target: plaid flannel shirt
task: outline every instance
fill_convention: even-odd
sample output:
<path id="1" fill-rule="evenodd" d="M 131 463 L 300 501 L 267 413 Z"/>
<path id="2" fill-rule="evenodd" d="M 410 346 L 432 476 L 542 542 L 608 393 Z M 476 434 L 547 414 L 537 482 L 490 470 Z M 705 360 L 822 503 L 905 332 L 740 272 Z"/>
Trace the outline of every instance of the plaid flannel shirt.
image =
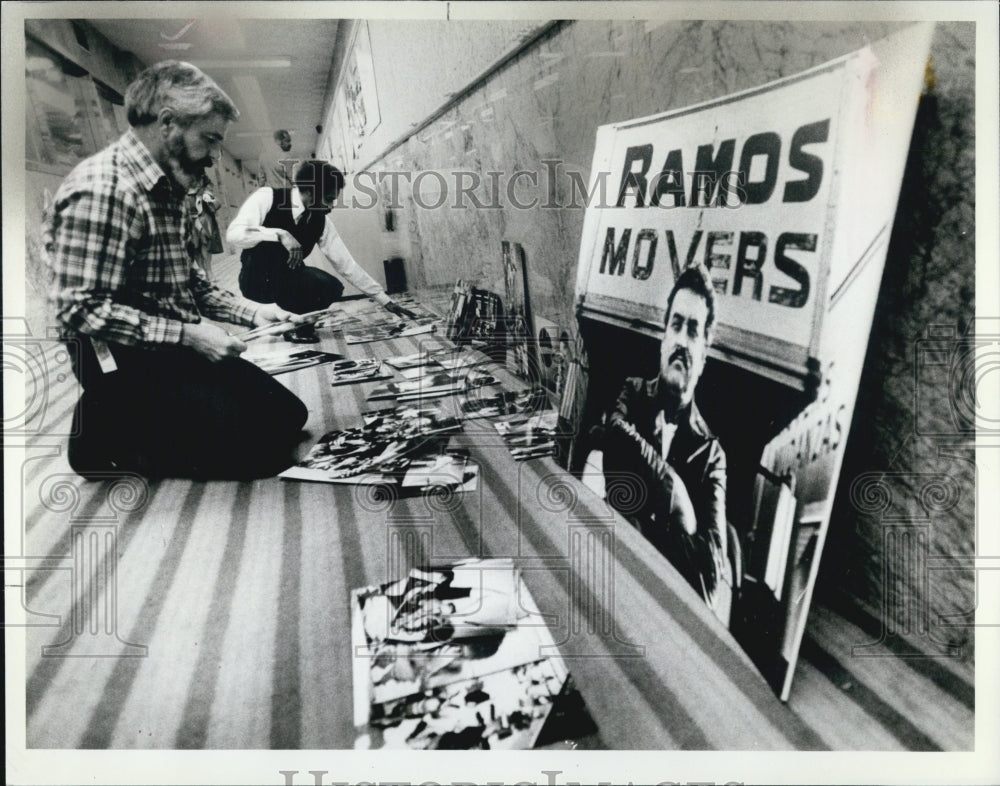
<path id="1" fill-rule="evenodd" d="M 202 315 L 220 321 L 252 326 L 257 304 L 212 285 L 191 258 L 184 241 L 190 226 L 183 195 L 178 193 L 144 144 L 130 131 L 102 151 L 80 163 L 60 185 L 44 223 L 43 240 L 53 277 L 50 299 L 65 338 L 82 334 L 120 344 L 151 347 L 180 343 L 183 323 L 200 323 Z"/>

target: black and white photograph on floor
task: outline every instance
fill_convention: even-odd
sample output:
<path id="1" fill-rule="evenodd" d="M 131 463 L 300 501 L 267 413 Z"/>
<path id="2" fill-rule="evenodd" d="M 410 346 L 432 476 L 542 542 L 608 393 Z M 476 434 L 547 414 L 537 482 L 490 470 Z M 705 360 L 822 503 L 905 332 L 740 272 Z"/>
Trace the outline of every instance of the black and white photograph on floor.
<path id="1" fill-rule="evenodd" d="M 1000 775 L 998 693 L 1000 508 L 994 483 L 1000 457 L 1000 271 L 998 229 L 1000 11 L 994 3 L 482 3 L 11 3 L 3 7 L 3 302 L 7 782 L 18 783 L 652 782 L 994 782 Z M 871 774 L 885 755 L 901 764 L 893 776 Z M 505 750 L 500 767 L 464 751 Z"/>

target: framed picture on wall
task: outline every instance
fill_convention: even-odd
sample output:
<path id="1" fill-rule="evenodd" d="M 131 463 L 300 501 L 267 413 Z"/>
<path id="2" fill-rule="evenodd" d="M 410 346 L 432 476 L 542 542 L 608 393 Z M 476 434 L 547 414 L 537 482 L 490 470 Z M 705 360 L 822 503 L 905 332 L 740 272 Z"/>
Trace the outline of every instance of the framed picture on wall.
<path id="1" fill-rule="evenodd" d="M 337 92 L 334 104 L 333 121 L 331 127 L 331 142 L 335 155 L 339 155 L 341 162 L 340 166 L 346 173 L 348 164 L 358 158 L 361 139 L 350 126 L 344 87 L 342 83 Z"/>
<path id="2" fill-rule="evenodd" d="M 331 103 L 325 124 L 325 137 L 320 150 L 322 156 L 336 167 L 346 172 L 347 157 L 346 152 L 345 133 L 346 118 L 339 91 Z"/>
<path id="3" fill-rule="evenodd" d="M 356 138 L 362 138 L 370 135 L 381 122 L 378 99 L 376 88 L 371 46 L 367 21 L 362 21 L 358 26 L 353 46 L 348 61 L 342 86 L 346 99 L 347 118 L 352 132 Z"/>

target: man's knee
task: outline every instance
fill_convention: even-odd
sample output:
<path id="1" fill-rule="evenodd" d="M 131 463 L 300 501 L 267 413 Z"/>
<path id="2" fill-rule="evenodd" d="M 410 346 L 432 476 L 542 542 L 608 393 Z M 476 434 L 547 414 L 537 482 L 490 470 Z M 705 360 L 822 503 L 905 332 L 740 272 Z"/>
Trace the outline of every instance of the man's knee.
<path id="1" fill-rule="evenodd" d="M 284 400 L 281 405 L 283 409 L 281 414 L 289 431 L 296 434 L 302 430 L 308 418 L 308 410 L 304 403 L 296 396 L 286 389 L 282 388 L 285 394 Z"/>
<path id="2" fill-rule="evenodd" d="M 344 290 L 344 285 L 339 279 L 320 269 L 311 267 L 306 267 L 303 272 L 302 283 L 316 304 L 316 308 L 322 308 L 330 303 L 340 299 Z"/>
<path id="3" fill-rule="evenodd" d="M 226 407 L 237 416 L 235 420 L 237 428 L 264 429 L 270 431 L 299 433 L 308 418 L 308 411 L 304 403 L 293 393 L 264 371 L 241 358 L 227 358 L 217 364 L 217 372 L 225 377 L 223 385 L 226 390 Z"/>
<path id="4" fill-rule="evenodd" d="M 331 301 L 338 300 L 342 297 L 344 290 L 344 285 L 338 278 L 331 277 L 330 290 L 331 295 L 330 299 Z"/>

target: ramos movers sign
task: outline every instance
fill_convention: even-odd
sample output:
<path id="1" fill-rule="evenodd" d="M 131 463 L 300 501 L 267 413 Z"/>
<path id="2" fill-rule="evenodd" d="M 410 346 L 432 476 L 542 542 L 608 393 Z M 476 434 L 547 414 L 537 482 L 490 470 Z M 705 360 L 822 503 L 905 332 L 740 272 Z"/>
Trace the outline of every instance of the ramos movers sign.
<path id="1" fill-rule="evenodd" d="M 754 579 L 777 606 L 780 622 L 766 671 L 786 698 L 805 623 L 850 427 L 932 33 L 931 25 L 914 25 L 869 47 L 794 76 L 702 104 L 598 128 L 577 276 L 579 316 L 661 337 L 671 285 L 684 267 L 698 262 L 708 267 L 717 296 L 715 340 L 710 352 L 716 358 L 800 392 L 799 411 L 783 413 L 761 447 L 760 464 L 765 470 L 756 478 L 729 479 L 755 483 L 753 529 L 764 558 Z M 739 390 L 726 391 L 728 407 L 739 407 Z M 747 423 L 763 413 L 746 412 Z"/>
<path id="2" fill-rule="evenodd" d="M 588 244 L 589 277 L 583 306 L 597 316 L 625 316 L 652 330 L 661 327 L 671 283 L 685 265 L 700 261 L 709 267 L 720 302 L 720 343 L 742 348 L 751 358 L 775 363 L 792 374 L 804 373 L 825 284 L 832 233 L 834 162 L 840 128 L 840 102 L 847 62 L 839 62 L 817 74 L 747 96 L 734 97 L 656 120 L 602 129 L 597 146 L 608 150 L 611 206 L 599 210 Z M 748 334 L 769 339 L 765 342 L 748 340 Z"/>

